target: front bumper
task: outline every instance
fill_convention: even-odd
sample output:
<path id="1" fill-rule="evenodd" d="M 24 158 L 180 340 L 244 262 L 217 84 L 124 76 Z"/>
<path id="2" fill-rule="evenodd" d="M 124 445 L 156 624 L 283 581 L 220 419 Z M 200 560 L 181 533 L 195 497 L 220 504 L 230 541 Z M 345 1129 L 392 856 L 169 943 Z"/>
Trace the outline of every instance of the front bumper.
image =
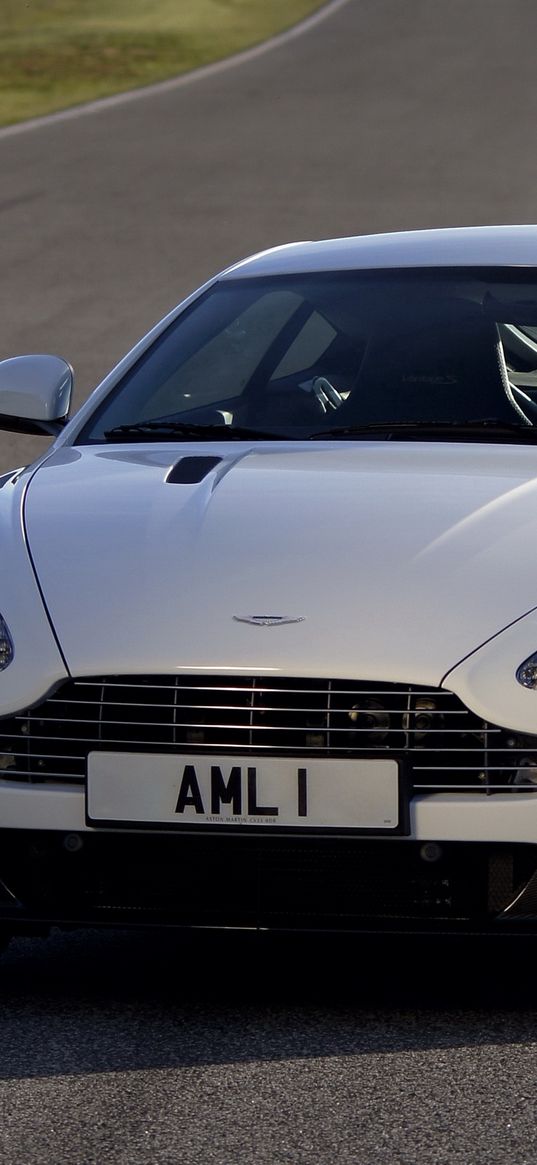
<path id="1" fill-rule="evenodd" d="M 247 928 L 279 931 L 525 933 L 537 931 L 537 845 L 506 842 L 423 841 L 395 838 L 224 835 L 118 830 L 42 830 L 0 829 L 0 923 L 3 930 L 21 934 L 47 930 L 51 926 L 155 926 Z"/>
<path id="2" fill-rule="evenodd" d="M 529 784 L 537 771 L 537 736 L 505 729 L 479 716 L 450 691 L 389 682 L 269 676 L 178 674 L 100 676 L 54 682 L 45 699 L 0 721 L 0 924 L 16 931 L 59 925 L 165 925 L 344 931 L 459 930 L 489 932 L 537 928 L 537 784 Z M 189 833 L 167 824 L 171 816 L 125 815 L 140 825 L 119 826 L 119 808 L 94 814 L 104 824 L 91 826 L 85 813 L 88 758 L 94 753 L 155 755 L 170 758 L 236 757 L 243 772 L 261 756 L 321 759 L 327 765 L 340 759 L 396 759 L 405 796 L 404 837 L 351 833 L 308 834 L 292 825 L 284 836 L 267 826 L 256 835 L 238 824 L 233 835 L 221 821 L 207 830 L 191 821 Z M 141 821 L 156 820 L 155 828 L 142 826 Z"/>

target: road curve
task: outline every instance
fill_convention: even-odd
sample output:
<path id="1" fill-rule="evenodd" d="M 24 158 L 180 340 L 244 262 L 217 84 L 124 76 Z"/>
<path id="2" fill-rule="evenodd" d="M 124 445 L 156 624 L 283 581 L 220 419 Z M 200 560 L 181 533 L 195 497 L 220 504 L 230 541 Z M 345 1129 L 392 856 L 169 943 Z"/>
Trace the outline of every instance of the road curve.
<path id="1" fill-rule="evenodd" d="M 537 167 L 533 141 L 537 110 L 534 49 L 537 39 L 537 8 L 532 0 L 450 0 L 449 5 L 416 0 L 350 0 L 326 19 L 264 54 L 185 85 L 111 107 L 105 105 L 85 117 L 48 123 L 0 141 L 0 357 L 37 349 L 63 354 L 76 366 L 79 401 L 110 366 L 163 312 L 211 273 L 247 252 L 292 239 L 437 225 L 533 221 Z M 25 461 L 42 449 L 42 441 L 0 436 L 0 471 Z"/>

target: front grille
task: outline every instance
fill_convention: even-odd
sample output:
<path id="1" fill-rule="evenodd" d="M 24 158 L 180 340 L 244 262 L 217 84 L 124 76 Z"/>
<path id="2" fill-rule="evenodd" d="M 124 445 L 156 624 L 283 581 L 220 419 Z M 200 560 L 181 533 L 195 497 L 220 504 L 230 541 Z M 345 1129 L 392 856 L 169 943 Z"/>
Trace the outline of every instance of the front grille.
<path id="1" fill-rule="evenodd" d="M 487 792 L 537 788 L 537 737 L 516 734 L 479 719 L 448 691 L 404 685 L 280 677 L 218 677 L 205 676 L 123 676 L 74 680 L 63 685 L 39 707 L 0 722 L 0 778 L 21 781 L 84 782 L 89 750 L 141 751 L 186 754 L 217 754 L 344 758 L 376 755 L 405 757 L 414 791 L 463 790 Z"/>

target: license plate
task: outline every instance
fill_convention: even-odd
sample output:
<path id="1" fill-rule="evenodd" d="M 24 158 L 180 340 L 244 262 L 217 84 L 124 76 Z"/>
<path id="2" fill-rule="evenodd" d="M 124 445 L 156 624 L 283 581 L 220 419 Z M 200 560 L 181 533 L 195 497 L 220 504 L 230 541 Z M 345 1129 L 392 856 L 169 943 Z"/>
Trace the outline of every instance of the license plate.
<path id="1" fill-rule="evenodd" d="M 92 752 L 88 757 L 87 812 L 89 822 L 181 826 L 352 829 L 396 832 L 399 825 L 399 767 L 396 760 L 380 759 L 345 760 L 276 758 L 239 758 L 235 756 L 198 757 L 106 752 Z"/>

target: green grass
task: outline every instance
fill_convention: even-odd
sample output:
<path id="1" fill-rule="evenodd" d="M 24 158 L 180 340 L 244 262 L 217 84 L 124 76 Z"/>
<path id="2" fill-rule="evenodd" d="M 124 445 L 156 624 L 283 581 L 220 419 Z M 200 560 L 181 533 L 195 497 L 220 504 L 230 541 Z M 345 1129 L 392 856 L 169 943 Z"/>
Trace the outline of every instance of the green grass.
<path id="1" fill-rule="evenodd" d="M 292 25 L 322 5 L 323 0 L 0 0 L 0 126 L 55 111 L 72 105 L 162 80 L 232 54 Z"/>

